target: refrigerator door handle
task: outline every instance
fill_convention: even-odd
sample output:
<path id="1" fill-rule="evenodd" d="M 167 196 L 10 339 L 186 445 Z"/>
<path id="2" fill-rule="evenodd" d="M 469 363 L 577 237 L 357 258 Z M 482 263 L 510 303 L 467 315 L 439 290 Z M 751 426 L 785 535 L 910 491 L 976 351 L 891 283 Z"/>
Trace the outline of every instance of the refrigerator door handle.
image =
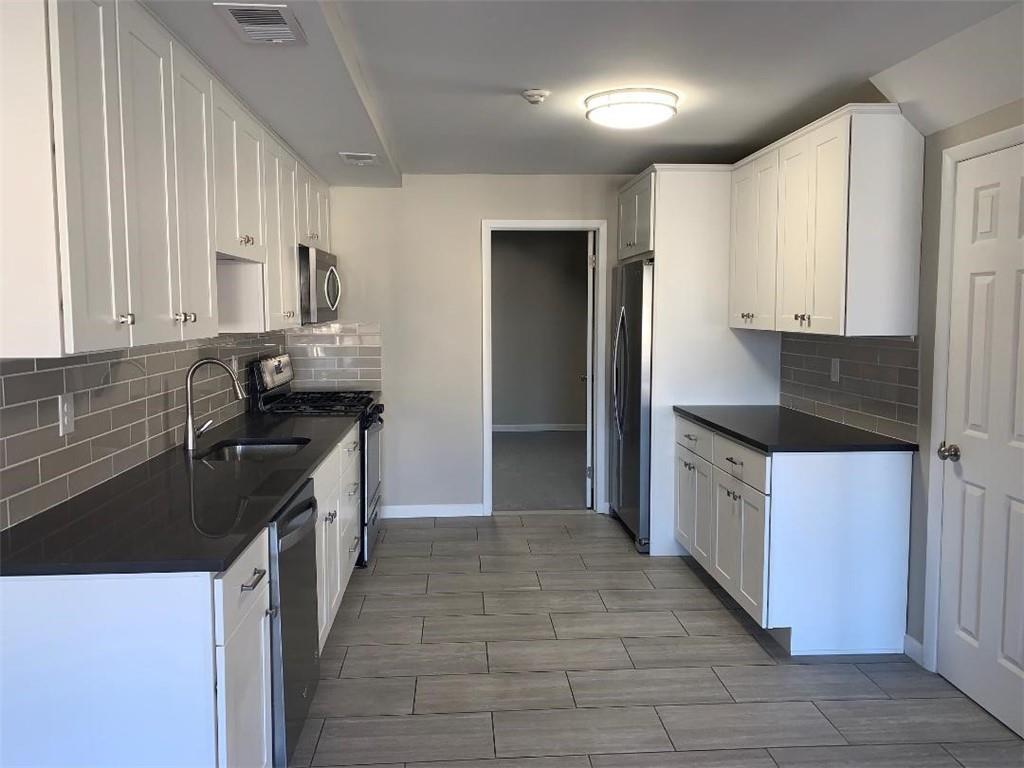
<path id="1" fill-rule="evenodd" d="M 622 357 L 623 379 L 620 393 L 620 412 L 619 416 L 620 424 L 619 433 L 621 438 L 624 434 L 626 410 L 629 394 L 629 378 L 627 374 L 629 370 L 630 360 L 629 337 L 629 331 L 627 318 L 624 309 L 621 317 L 622 327 Z"/>
<path id="2" fill-rule="evenodd" d="M 616 430 L 620 441 L 623 434 L 621 418 L 622 418 L 619 385 L 620 373 L 619 356 L 622 334 L 625 322 L 625 307 L 621 306 L 613 345 L 612 376 L 612 396 Z"/>

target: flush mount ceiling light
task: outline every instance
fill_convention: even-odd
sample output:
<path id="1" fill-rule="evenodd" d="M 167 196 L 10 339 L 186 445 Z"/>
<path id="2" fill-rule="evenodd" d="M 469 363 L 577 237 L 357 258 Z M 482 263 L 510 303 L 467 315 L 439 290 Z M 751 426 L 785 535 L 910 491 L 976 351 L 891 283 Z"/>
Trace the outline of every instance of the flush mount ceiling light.
<path id="1" fill-rule="evenodd" d="M 653 88 L 623 88 L 600 92 L 585 98 L 586 118 L 600 125 L 618 129 L 633 129 L 649 127 L 666 121 L 677 113 L 678 96 L 670 91 Z"/>

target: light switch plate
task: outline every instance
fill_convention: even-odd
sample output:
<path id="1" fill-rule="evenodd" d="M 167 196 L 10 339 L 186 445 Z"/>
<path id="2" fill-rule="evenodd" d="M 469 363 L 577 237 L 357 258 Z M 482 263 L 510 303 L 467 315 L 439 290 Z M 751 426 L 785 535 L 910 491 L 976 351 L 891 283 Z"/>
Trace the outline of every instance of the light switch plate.
<path id="1" fill-rule="evenodd" d="M 59 434 L 63 436 L 73 432 L 75 428 L 74 395 L 71 393 L 66 393 L 58 396 Z"/>

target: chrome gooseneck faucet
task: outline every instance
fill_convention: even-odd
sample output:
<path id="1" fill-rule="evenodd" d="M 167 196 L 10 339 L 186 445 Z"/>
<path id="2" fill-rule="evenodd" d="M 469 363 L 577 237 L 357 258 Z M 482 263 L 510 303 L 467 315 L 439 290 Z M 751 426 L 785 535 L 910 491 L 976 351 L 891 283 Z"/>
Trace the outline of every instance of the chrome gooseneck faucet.
<path id="1" fill-rule="evenodd" d="M 193 392 L 193 380 L 195 372 L 204 365 L 215 365 L 223 368 L 231 378 L 237 400 L 243 400 L 245 395 L 232 369 L 221 360 L 214 358 L 204 358 L 195 362 L 188 370 L 186 376 L 186 409 L 185 440 L 184 449 L 190 454 L 195 452 L 197 439 L 211 427 L 214 419 L 209 419 L 199 427 L 195 428 L 194 417 Z"/>

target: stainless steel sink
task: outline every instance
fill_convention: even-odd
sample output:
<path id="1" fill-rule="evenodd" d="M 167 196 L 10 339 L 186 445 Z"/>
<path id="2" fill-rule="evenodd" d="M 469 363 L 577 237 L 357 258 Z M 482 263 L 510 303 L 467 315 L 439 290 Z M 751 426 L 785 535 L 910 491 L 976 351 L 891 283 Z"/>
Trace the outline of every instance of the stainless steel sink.
<path id="1" fill-rule="evenodd" d="M 218 442 L 206 451 L 195 457 L 204 461 L 220 461 L 233 462 L 252 461 L 256 462 L 277 459 L 295 454 L 310 442 L 310 438 L 298 437 L 290 438 L 243 438 Z"/>

